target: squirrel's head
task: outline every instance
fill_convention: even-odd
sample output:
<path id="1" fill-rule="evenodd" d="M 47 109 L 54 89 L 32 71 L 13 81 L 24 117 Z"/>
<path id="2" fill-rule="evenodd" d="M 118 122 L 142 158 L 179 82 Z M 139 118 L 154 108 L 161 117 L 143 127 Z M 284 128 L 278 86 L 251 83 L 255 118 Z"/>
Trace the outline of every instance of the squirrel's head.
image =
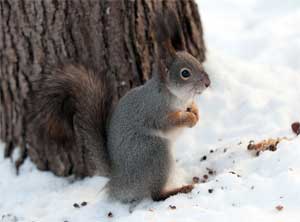
<path id="1" fill-rule="evenodd" d="M 182 36 L 182 32 L 176 16 L 172 11 L 167 11 L 164 16 L 160 14 L 156 17 L 156 40 L 159 45 L 158 49 L 159 55 L 158 68 L 158 74 L 160 78 L 165 84 L 170 91 L 178 97 L 184 99 L 188 99 L 192 97 L 196 94 L 202 93 L 210 84 L 210 80 L 201 63 L 196 58 L 186 51 L 185 45 Z"/>

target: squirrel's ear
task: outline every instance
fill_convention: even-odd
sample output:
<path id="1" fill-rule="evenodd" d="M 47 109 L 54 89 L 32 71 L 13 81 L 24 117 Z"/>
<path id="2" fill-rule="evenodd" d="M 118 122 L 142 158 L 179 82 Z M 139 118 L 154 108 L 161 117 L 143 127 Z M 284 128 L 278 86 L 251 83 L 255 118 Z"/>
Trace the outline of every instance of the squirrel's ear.
<path id="1" fill-rule="evenodd" d="M 165 17 L 166 19 L 166 23 L 168 30 L 169 37 L 171 41 L 173 48 L 177 51 L 181 51 L 185 50 L 185 44 L 182 35 L 182 30 L 177 17 L 174 11 L 168 10 L 166 13 Z"/>
<path id="2" fill-rule="evenodd" d="M 180 51 L 185 50 L 185 46 L 182 37 L 182 31 L 178 22 L 176 14 L 172 11 L 169 10 L 164 12 L 166 13 L 158 12 L 156 13 L 154 21 L 154 31 L 153 36 L 157 43 L 159 56 L 160 61 L 156 61 L 159 69 L 159 74 L 162 80 L 167 78 L 167 70 L 173 61 L 176 54 L 176 51 Z"/>
<path id="3" fill-rule="evenodd" d="M 160 44 L 162 44 L 162 50 L 167 50 L 170 54 L 174 54 L 177 52 L 175 51 L 180 51 L 185 50 L 185 45 L 182 36 L 182 31 L 178 20 L 176 15 L 173 11 L 169 10 L 164 13 L 164 14 L 160 12 L 156 13 L 155 26 L 155 31 L 156 41 Z"/>

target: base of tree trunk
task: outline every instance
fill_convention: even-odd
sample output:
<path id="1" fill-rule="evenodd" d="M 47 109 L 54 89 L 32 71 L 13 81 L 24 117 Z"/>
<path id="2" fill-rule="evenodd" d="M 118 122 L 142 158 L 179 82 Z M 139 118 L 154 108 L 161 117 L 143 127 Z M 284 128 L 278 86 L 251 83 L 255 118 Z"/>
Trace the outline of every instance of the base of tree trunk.
<path id="1" fill-rule="evenodd" d="M 5 152 L 5 157 L 11 157 L 14 150 L 17 146 L 20 150 L 20 156 L 16 163 L 17 169 L 28 155 L 40 170 L 50 170 L 58 175 L 65 176 L 72 174 L 82 176 L 86 175 L 84 163 L 80 160 L 85 152 L 71 149 L 62 149 L 53 145 L 49 147 L 28 147 L 27 141 L 35 140 L 35 136 L 28 131 L 28 106 L 31 101 L 28 95 L 32 90 L 33 82 L 44 74 L 46 65 L 67 62 L 71 62 L 88 64 L 92 69 L 104 71 L 113 85 L 112 89 L 117 100 L 130 89 L 143 83 L 149 79 L 157 56 L 157 47 L 161 47 L 153 38 L 153 20 L 156 12 L 174 11 L 180 22 L 186 47 L 189 52 L 202 62 L 205 60 L 205 49 L 200 18 L 196 4 L 193 0 L 180 1 L 140 0 L 133 1 L 129 0 L 112 1 L 108 0 L 51 0 L 47 1 L 23 0 L 16 1 L 0 0 L 1 26 L 0 35 L 0 139 L 6 143 Z"/>

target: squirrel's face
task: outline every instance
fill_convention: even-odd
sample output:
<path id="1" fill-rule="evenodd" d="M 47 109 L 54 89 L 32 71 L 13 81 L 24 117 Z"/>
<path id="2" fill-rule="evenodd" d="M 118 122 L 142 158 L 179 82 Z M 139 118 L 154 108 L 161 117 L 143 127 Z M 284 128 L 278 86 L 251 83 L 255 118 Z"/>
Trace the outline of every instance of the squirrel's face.
<path id="1" fill-rule="evenodd" d="M 210 85 L 210 81 L 200 62 L 195 57 L 188 53 L 185 46 L 185 42 L 182 37 L 183 36 L 181 27 L 175 13 L 173 11 L 169 11 L 164 14 L 159 12 L 156 17 L 156 36 L 160 58 L 158 63 L 160 68 L 159 73 L 160 78 L 171 92 L 173 94 L 182 100 L 189 100 L 193 98 L 195 94 L 199 94 Z"/>
<path id="2" fill-rule="evenodd" d="M 200 62 L 194 57 L 188 53 L 184 51 L 176 52 L 176 54 L 173 58 L 173 60 L 168 68 L 167 73 L 168 71 L 167 78 L 167 85 L 170 91 L 178 97 L 182 99 L 188 99 L 192 97 L 197 94 L 201 94 L 210 84 L 210 81 L 208 76 Z"/>

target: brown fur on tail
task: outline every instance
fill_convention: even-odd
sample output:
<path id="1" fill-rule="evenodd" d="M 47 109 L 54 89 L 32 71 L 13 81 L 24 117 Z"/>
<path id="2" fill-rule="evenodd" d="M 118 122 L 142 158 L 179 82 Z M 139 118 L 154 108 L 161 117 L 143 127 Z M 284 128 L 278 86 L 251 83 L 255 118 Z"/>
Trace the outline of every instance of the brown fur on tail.
<path id="1" fill-rule="evenodd" d="M 30 145 L 43 146 L 53 143 L 61 148 L 66 149 L 70 148 L 75 149 L 83 149 L 83 160 L 87 168 L 88 175 L 92 175 L 97 173 L 106 175 L 109 170 L 109 165 L 107 156 L 105 128 L 111 108 L 113 96 L 107 80 L 104 75 L 95 73 L 94 71 L 87 69 L 81 65 L 68 64 L 54 68 L 48 68 L 42 78 L 36 81 L 32 94 L 32 102 L 30 118 L 32 132 L 36 138 L 35 142 Z"/>

